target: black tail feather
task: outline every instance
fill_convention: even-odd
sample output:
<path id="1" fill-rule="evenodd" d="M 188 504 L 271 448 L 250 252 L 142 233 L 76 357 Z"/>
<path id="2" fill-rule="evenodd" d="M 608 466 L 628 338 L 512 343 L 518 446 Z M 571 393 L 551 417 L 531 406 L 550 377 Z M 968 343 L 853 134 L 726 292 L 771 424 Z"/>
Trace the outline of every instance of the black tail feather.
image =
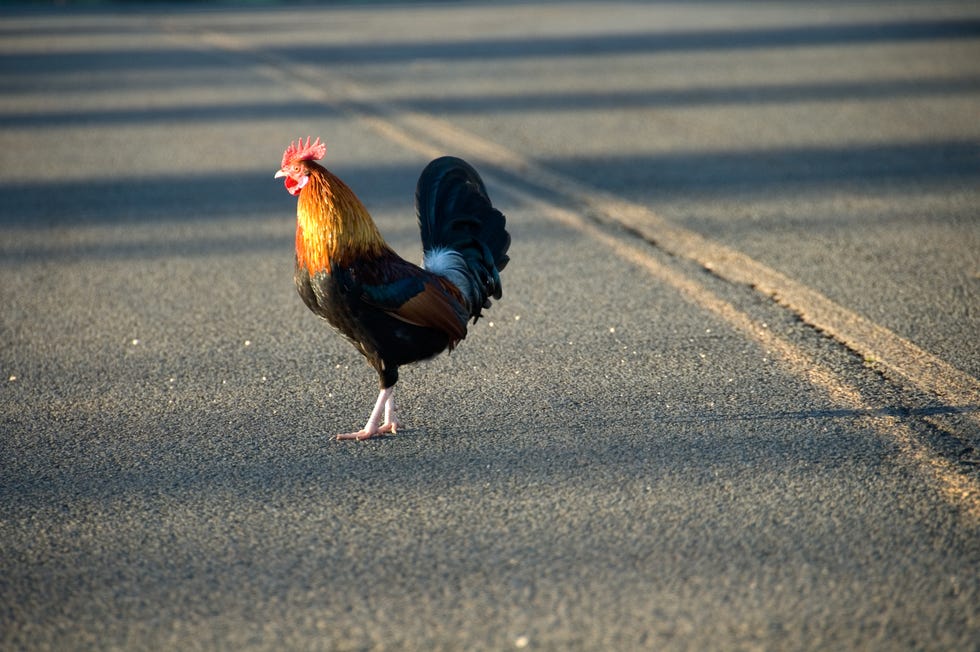
<path id="1" fill-rule="evenodd" d="M 492 205 L 481 177 L 472 166 L 457 157 L 445 156 L 430 162 L 420 176 L 416 191 L 416 206 L 424 252 L 446 249 L 458 252 L 466 263 L 466 275 L 477 292 L 471 294 L 471 308 L 474 318 L 478 317 L 481 308 L 490 306 L 490 298 L 499 299 L 502 293 L 499 274 L 510 260 L 507 254 L 511 239 L 506 229 L 506 217 Z"/>

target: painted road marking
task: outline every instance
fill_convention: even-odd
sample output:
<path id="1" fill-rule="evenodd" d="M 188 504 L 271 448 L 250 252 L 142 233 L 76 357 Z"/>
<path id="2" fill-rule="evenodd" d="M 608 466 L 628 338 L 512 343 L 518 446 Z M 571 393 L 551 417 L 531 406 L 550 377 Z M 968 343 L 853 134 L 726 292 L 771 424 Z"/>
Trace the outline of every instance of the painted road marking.
<path id="1" fill-rule="evenodd" d="M 676 290 L 689 301 L 721 317 L 734 328 L 780 357 L 790 369 L 824 391 L 833 402 L 867 415 L 857 419 L 895 442 L 906 457 L 920 468 L 947 502 L 960 506 L 971 519 L 980 519 L 980 483 L 920 442 L 913 430 L 896 416 L 874 411 L 851 383 L 678 269 L 668 268 L 649 255 L 645 244 L 630 243 L 602 229 L 580 211 L 572 212 L 520 189 L 508 176 L 568 199 L 604 221 L 626 227 L 667 253 L 692 260 L 725 280 L 754 287 L 857 353 L 873 358 L 893 375 L 959 409 L 974 410 L 980 402 L 980 382 L 896 334 L 839 305 L 819 293 L 737 251 L 667 221 L 644 206 L 614 196 L 555 173 L 509 149 L 465 131 L 444 120 L 416 111 L 409 111 L 377 99 L 368 88 L 342 76 L 311 65 L 257 50 L 234 36 L 211 31 L 190 35 L 185 31 L 171 31 L 171 37 L 190 47 L 233 54 L 245 60 L 257 74 L 288 86 L 300 96 L 367 124 L 387 139 L 430 158 L 452 151 L 496 172 L 482 175 L 506 194 L 598 242 Z M 966 414 L 970 420 L 980 424 L 980 416 L 974 412 Z"/>

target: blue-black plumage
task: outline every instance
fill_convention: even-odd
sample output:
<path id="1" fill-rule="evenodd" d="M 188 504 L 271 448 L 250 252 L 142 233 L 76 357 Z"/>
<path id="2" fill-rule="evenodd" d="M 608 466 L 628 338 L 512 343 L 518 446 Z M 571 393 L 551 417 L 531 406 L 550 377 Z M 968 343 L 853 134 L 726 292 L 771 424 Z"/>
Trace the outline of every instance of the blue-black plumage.
<path id="1" fill-rule="evenodd" d="M 342 181 L 314 161 L 325 156 L 325 145 L 308 141 L 290 144 L 276 177 L 285 177 L 287 190 L 298 197 L 295 282 L 300 295 L 310 310 L 327 320 L 361 352 L 378 373 L 381 390 L 366 426 L 358 432 L 337 436 L 341 439 L 364 439 L 395 431 L 398 425 L 394 412 L 393 389 L 398 379 L 398 368 L 453 348 L 466 336 L 468 320 L 476 320 L 502 293 L 499 273 L 509 261 L 507 253 L 510 243 L 504 215 L 493 206 L 477 170 L 461 159 L 447 156 L 432 161 L 421 174 L 416 191 L 416 207 L 424 253 L 422 268 L 402 259 L 384 241 L 363 204 Z"/>

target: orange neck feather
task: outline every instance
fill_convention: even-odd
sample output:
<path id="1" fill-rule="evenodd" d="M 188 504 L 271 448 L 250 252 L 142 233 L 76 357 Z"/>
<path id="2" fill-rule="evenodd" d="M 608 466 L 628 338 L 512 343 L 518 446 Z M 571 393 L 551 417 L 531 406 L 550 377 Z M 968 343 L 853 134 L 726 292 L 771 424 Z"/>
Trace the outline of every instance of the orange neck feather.
<path id="1" fill-rule="evenodd" d="M 345 266 L 357 257 L 376 257 L 389 250 L 367 210 L 349 187 L 338 178 L 318 164 L 309 162 L 309 181 L 299 195 L 297 206 L 297 221 L 296 244 L 297 264 L 312 273 L 323 271 L 329 272 L 331 265 Z"/>

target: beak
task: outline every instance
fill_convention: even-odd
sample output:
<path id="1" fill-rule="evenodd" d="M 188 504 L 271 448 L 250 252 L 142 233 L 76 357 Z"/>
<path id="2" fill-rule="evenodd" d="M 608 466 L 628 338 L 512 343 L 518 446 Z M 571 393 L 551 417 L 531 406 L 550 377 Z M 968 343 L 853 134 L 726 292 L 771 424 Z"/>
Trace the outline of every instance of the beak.
<path id="1" fill-rule="evenodd" d="M 287 175 L 281 168 L 274 176 L 274 178 L 279 178 L 287 176 Z"/>

